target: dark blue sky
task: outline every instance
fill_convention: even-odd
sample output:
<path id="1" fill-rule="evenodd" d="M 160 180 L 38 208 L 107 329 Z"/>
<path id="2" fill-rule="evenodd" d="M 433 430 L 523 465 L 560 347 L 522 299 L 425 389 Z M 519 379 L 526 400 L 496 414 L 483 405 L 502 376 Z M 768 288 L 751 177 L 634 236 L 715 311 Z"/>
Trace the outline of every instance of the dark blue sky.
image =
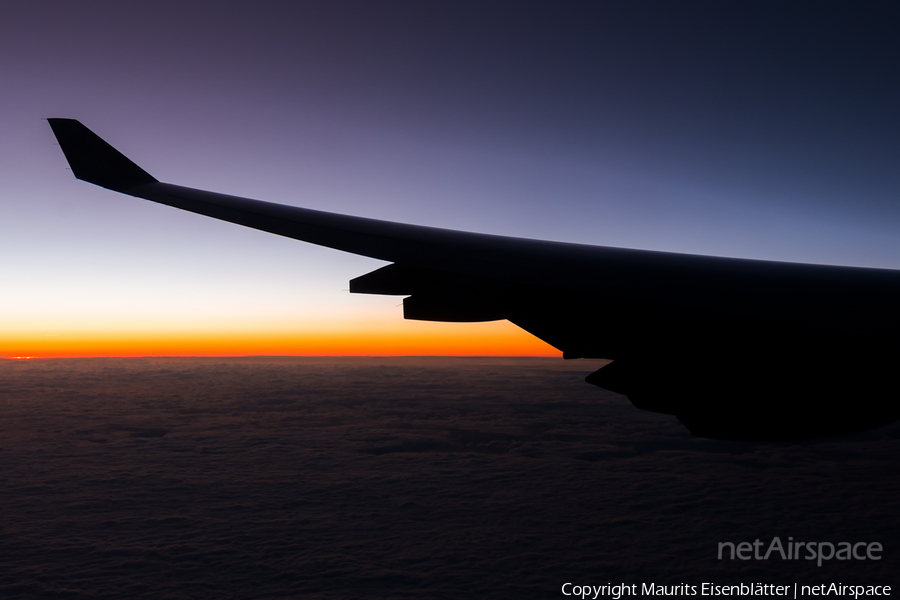
<path id="1" fill-rule="evenodd" d="M 282 320 L 300 308 L 347 306 L 347 311 L 394 310 L 395 299 L 346 297 L 346 281 L 378 264 L 131 200 L 73 180 L 43 118 L 77 117 L 161 180 L 278 202 L 429 225 L 583 243 L 782 260 L 900 268 L 900 167 L 900 49 L 897 10 L 892 3 L 668 2 L 153 2 L 58 2 L 6 3 L 0 21 L 0 123 L 1 249 L 16 259 L 3 270 L 18 294 L 0 300 L 1 312 L 20 322 L 44 322 L 49 313 L 80 322 L 203 320 L 213 305 L 224 321 L 262 312 Z"/>

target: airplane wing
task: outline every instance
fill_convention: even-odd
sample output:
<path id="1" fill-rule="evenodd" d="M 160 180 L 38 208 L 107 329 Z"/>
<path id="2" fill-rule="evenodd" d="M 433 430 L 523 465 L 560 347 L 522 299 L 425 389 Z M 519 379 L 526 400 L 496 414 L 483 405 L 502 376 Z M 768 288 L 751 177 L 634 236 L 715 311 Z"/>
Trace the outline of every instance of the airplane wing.
<path id="1" fill-rule="evenodd" d="M 679 254 L 504 237 L 375 220 L 253 200 L 159 182 L 79 122 L 71 119 L 48 119 L 76 178 L 111 190 L 264 231 L 393 263 L 350 281 L 350 292 L 403 295 L 404 318 L 456 322 L 507 319 L 561 350 L 565 358 L 606 358 L 614 361 L 587 378 L 590 383 L 624 394 L 638 407 L 676 415 L 695 435 L 728 439 L 796 439 L 867 429 L 900 419 L 900 402 L 885 396 L 882 387 L 898 354 L 893 343 L 900 333 L 900 271 L 777 262 Z"/>

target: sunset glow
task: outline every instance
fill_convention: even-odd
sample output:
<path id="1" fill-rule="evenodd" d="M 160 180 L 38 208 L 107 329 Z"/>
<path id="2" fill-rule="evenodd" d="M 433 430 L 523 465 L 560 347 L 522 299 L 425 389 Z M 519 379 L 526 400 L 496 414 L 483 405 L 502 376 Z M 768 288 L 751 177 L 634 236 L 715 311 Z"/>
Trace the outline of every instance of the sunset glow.
<path id="1" fill-rule="evenodd" d="M 106 356 L 244 356 L 248 355 L 325 356 L 560 356 L 557 350 L 506 321 L 486 323 L 437 323 L 400 321 L 392 325 L 377 323 L 351 331 L 345 328 L 330 330 L 299 328 L 272 329 L 253 331 L 225 328 L 218 330 L 191 328 L 130 329 L 113 331 L 91 330 L 77 330 L 51 335 L 5 335 L 0 338 L 0 355 L 15 359 L 61 357 Z"/>

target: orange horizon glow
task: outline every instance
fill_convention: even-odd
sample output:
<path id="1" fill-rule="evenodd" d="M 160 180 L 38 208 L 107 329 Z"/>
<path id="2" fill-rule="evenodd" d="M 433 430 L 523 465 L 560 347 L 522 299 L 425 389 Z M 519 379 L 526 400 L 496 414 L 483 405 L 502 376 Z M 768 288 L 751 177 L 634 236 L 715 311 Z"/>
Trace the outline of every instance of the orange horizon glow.
<path id="1" fill-rule="evenodd" d="M 317 331 L 306 329 L 281 331 L 211 330 L 204 328 L 192 330 L 66 331 L 55 333 L 24 333 L 0 336 L 0 356 L 17 360 L 47 358 L 167 356 L 202 357 L 225 356 L 515 356 L 558 357 L 561 352 L 506 321 L 483 323 L 438 323 L 405 321 L 386 328 L 375 324 L 352 331 L 342 330 Z"/>

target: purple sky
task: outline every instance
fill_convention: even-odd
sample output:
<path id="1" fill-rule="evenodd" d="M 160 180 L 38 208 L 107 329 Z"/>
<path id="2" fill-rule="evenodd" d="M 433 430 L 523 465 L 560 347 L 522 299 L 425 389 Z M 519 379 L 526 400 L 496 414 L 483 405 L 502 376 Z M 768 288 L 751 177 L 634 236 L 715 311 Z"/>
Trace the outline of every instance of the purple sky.
<path id="1" fill-rule="evenodd" d="M 396 298 L 348 296 L 347 281 L 379 264 L 124 197 L 74 180 L 43 118 L 78 118 L 162 181 L 319 209 L 451 228 L 603 245 L 795 261 L 900 268 L 900 110 L 900 22 L 891 3 L 794 5 L 762 2 L 442 2 L 166 2 L 6 2 L 0 15 L 0 205 L 0 247 L 6 257 L 0 306 L 5 331 L 51 322 L 114 328 L 139 320 L 161 323 L 236 320 L 263 313 L 278 322 L 300 313 L 340 321 L 352 314 L 399 320 Z"/>

